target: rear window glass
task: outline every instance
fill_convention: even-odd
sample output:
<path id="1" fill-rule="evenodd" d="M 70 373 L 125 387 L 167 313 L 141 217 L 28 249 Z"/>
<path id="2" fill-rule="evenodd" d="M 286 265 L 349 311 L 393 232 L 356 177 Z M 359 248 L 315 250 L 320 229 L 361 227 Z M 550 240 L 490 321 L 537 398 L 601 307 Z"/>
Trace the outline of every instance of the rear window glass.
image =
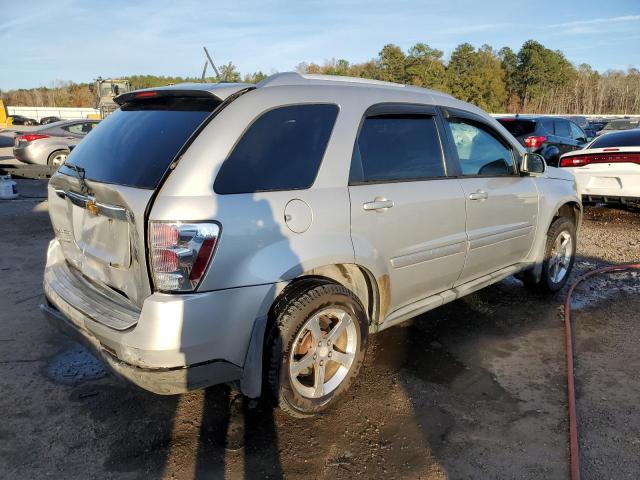
<path id="1" fill-rule="evenodd" d="M 502 126 L 509 131 L 512 135 L 516 137 L 520 136 L 527 135 L 534 133 L 536 128 L 536 122 L 532 120 L 515 120 L 507 118 L 508 119 L 498 119 Z"/>
<path id="2" fill-rule="evenodd" d="M 126 104 L 98 124 L 72 151 L 67 159 L 68 163 L 84 168 L 87 180 L 151 189 L 156 188 L 165 172 L 181 148 L 220 102 L 213 99 L 169 98 Z M 63 173 L 75 176 L 76 172 L 64 166 L 59 170 Z"/>
<path id="3" fill-rule="evenodd" d="M 313 184 L 330 137 L 338 112 L 338 106 L 331 104 L 305 104 L 277 108 L 264 113 L 251 125 L 222 165 L 214 183 L 214 190 L 220 194 L 250 193 L 263 191 L 307 189 Z"/>
<path id="4" fill-rule="evenodd" d="M 634 128 L 638 126 L 638 122 L 634 121 L 624 120 L 613 120 L 607 124 L 604 128 L 604 130 L 625 130 Z"/>
<path id="5" fill-rule="evenodd" d="M 411 115 L 405 116 L 391 115 L 367 118 L 364 122 L 355 147 L 350 176 L 350 183 L 397 181 L 403 181 L 445 176 L 445 172 L 439 138 L 434 119 L 428 116 Z"/>
<path id="6" fill-rule="evenodd" d="M 607 134 L 597 138 L 591 145 L 589 148 L 627 147 L 640 146 L 640 128 L 636 131 L 629 131 Z"/>

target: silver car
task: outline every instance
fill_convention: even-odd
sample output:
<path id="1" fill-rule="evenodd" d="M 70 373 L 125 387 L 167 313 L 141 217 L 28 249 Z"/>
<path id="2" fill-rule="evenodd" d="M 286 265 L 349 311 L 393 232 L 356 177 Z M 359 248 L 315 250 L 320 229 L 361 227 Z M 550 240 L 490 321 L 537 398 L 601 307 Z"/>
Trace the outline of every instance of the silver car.
<path id="1" fill-rule="evenodd" d="M 40 128 L 26 132 L 20 132 L 16 134 L 13 152 L 15 158 L 24 163 L 47 165 L 57 168 L 64 162 L 70 151 L 69 147 L 77 144 L 98 124 L 99 120 L 86 120 L 65 120 L 48 124 Z"/>
<path id="2" fill-rule="evenodd" d="M 368 336 L 515 274 L 531 289 L 552 293 L 562 288 L 572 270 L 582 209 L 572 174 L 547 166 L 540 156 L 526 152 L 502 126 L 480 109 L 444 94 L 419 88 L 361 79 L 284 73 L 272 76 L 258 84 L 186 84 L 132 92 L 116 97 L 120 107 L 77 146 L 49 184 L 49 209 L 55 235 L 48 249 L 42 309 L 55 325 L 89 345 L 113 370 L 143 388 L 161 394 L 175 394 L 224 382 L 234 382 L 247 397 L 270 396 L 292 416 L 309 416 L 327 409 L 350 386 L 363 362 Z"/>

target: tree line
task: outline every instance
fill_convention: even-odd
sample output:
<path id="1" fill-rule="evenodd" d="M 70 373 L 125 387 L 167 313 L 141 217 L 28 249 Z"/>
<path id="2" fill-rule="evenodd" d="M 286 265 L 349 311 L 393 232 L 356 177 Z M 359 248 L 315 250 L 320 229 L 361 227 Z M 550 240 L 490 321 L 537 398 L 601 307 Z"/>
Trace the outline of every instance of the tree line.
<path id="1" fill-rule="evenodd" d="M 384 45 L 377 57 L 361 63 L 352 63 L 343 59 L 332 59 L 320 64 L 302 62 L 296 68 L 299 72 L 351 76 L 387 81 L 435 89 L 476 105 L 490 112 L 569 114 L 640 114 L 640 70 L 631 67 L 626 70 L 609 70 L 603 73 L 596 71 L 586 64 L 574 66 L 561 51 L 548 49 L 537 41 L 529 40 L 516 52 L 507 46 L 498 50 L 486 44 L 478 48 L 468 43 L 460 44 L 446 61 L 443 52 L 424 43 L 417 43 L 406 51 L 393 44 Z M 6 104 L 29 106 L 94 106 L 95 101 L 88 84 L 77 84 L 70 82 L 59 82 L 48 88 L 22 89 L 8 91 L 2 94 Z M 127 77 L 134 88 L 146 88 L 188 81 L 200 81 L 200 78 L 136 75 Z M 220 67 L 221 81 L 256 83 L 268 76 L 261 71 L 242 76 L 234 64 L 229 63 Z"/>

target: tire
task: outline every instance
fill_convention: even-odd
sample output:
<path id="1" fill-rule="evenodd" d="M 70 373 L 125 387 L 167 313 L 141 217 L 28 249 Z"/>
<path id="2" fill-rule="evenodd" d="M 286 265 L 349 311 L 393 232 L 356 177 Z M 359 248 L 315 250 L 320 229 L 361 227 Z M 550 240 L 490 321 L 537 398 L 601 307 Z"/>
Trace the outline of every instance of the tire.
<path id="1" fill-rule="evenodd" d="M 368 319 L 363 307 L 355 295 L 345 287 L 334 283 L 318 281 L 303 281 L 274 305 L 274 320 L 268 338 L 265 372 L 265 392 L 283 411 L 296 418 L 306 418 L 322 412 L 335 404 L 353 382 L 364 360 L 368 336 Z"/>
<path id="2" fill-rule="evenodd" d="M 56 169 L 60 167 L 66 158 L 70 154 L 69 150 L 59 150 L 52 152 L 49 156 L 47 160 L 47 165 Z"/>
<path id="3" fill-rule="evenodd" d="M 535 279 L 532 271 L 525 272 L 523 279 L 526 287 L 534 291 L 544 293 L 554 293 L 560 290 L 566 283 L 571 273 L 575 259 L 576 245 L 576 227 L 571 219 L 564 217 L 560 217 L 553 221 L 548 231 L 544 258 L 541 274 L 539 280 Z"/>

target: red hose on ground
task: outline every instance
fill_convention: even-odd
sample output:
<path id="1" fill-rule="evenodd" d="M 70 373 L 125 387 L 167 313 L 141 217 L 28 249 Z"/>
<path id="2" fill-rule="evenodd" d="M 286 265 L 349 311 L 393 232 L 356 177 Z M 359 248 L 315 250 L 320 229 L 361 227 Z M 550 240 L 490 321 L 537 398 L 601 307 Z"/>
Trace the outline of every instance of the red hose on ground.
<path id="1" fill-rule="evenodd" d="M 576 287 L 585 280 L 600 273 L 609 272 L 617 272 L 635 269 L 640 270 L 640 264 L 627 264 L 625 265 L 617 265 L 604 267 L 588 272 L 580 277 L 571 285 L 567 294 L 564 306 L 565 336 L 567 379 L 568 412 L 570 444 L 570 476 L 571 480 L 579 480 L 580 478 L 578 438 L 574 378 L 573 351 L 573 341 L 571 327 L 570 308 L 572 295 Z"/>

